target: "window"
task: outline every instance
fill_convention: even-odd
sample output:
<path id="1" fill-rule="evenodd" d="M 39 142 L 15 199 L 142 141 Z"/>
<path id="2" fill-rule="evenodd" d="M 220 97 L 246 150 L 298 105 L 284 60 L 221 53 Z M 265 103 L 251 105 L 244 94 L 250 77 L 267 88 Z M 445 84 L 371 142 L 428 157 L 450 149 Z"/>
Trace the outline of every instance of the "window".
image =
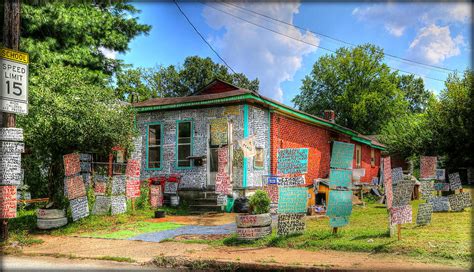
<path id="1" fill-rule="evenodd" d="M 371 148 L 371 167 L 375 167 L 375 152 L 374 148 Z"/>
<path id="2" fill-rule="evenodd" d="M 161 166 L 162 144 L 162 128 L 161 124 L 149 124 L 147 134 L 148 138 L 147 143 L 148 147 L 147 152 L 147 167 L 150 169 L 160 169 L 162 165 Z"/>
<path id="3" fill-rule="evenodd" d="M 360 145 L 356 145 L 356 168 L 361 168 L 361 147 Z"/>
<path id="4" fill-rule="evenodd" d="M 254 158 L 254 168 L 259 169 L 263 169 L 264 167 L 264 149 L 262 148 L 256 148 L 256 154 Z"/>
<path id="5" fill-rule="evenodd" d="M 192 146 L 193 142 L 192 135 L 192 122 L 188 121 L 178 121 L 177 124 L 177 167 L 191 167 L 191 160 L 186 158 L 192 155 Z"/>

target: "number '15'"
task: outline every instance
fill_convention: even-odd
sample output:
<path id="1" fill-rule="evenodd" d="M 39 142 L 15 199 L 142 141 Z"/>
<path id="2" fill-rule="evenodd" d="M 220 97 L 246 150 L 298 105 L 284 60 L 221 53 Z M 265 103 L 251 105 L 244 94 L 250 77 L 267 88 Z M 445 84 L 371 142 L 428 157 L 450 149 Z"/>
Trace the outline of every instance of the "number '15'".
<path id="1" fill-rule="evenodd" d="M 12 86 L 13 88 L 13 94 L 19 96 L 22 94 L 22 88 L 21 90 L 22 83 L 18 82 L 13 82 Z M 10 94 L 10 88 L 11 90 L 10 84 L 11 86 L 10 81 L 6 81 L 7 89 L 7 94 Z"/>

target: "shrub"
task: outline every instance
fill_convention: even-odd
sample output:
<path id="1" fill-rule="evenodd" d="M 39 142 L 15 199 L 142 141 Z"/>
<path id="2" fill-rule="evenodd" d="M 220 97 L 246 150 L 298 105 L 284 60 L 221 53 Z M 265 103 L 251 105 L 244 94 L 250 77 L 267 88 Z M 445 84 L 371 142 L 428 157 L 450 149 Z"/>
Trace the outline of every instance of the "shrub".
<path id="1" fill-rule="evenodd" d="M 257 190 L 254 195 L 252 195 L 249 199 L 249 204 L 252 214 L 261 214 L 268 213 L 270 209 L 270 201 L 271 201 L 266 191 L 261 190 Z"/>

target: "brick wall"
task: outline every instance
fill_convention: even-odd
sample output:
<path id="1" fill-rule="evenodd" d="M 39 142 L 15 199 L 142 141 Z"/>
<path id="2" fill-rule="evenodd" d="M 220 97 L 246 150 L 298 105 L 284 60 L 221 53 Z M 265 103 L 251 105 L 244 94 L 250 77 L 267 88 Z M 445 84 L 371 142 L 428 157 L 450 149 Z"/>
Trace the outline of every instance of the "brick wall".
<path id="1" fill-rule="evenodd" d="M 373 177 L 377 177 L 380 165 L 380 158 L 381 154 L 380 150 L 376 149 L 374 149 L 375 161 L 375 165 L 373 168 L 371 165 L 371 147 L 363 144 L 352 141 L 351 142 L 351 143 L 362 146 L 361 147 L 361 151 L 362 155 L 361 162 L 361 167 L 359 168 L 364 168 L 365 170 L 365 176 L 361 177 L 361 182 L 371 182 Z M 353 168 L 356 168 L 356 159 L 355 161 L 356 156 L 354 152 L 354 155 Z"/>
<path id="2" fill-rule="evenodd" d="M 276 113 L 271 113 L 271 173 L 277 175 L 277 153 L 279 148 L 309 148 L 309 152 L 308 173 L 306 175 L 306 184 L 311 184 L 314 179 L 319 178 L 327 178 L 329 175 L 330 165 L 331 139 L 360 145 L 362 153 L 361 167 L 365 169 L 366 175 L 360 179 L 363 182 L 370 182 L 372 178 L 378 176 L 380 161 L 380 150 L 374 148 L 375 160 L 375 166 L 371 167 L 371 147 L 363 144 L 352 141 L 349 136 L 332 132 L 326 129 L 305 123 Z M 354 149 L 354 159 L 353 166 L 356 167 L 356 158 Z"/>
<path id="3" fill-rule="evenodd" d="M 329 131 L 319 127 L 310 125 L 272 112 L 271 117 L 271 170 L 272 174 L 277 174 L 277 153 L 279 148 L 309 148 L 308 169 L 308 173 L 305 175 L 307 184 L 311 184 L 314 179 L 328 177 L 329 173 L 330 151 L 330 135 Z"/>

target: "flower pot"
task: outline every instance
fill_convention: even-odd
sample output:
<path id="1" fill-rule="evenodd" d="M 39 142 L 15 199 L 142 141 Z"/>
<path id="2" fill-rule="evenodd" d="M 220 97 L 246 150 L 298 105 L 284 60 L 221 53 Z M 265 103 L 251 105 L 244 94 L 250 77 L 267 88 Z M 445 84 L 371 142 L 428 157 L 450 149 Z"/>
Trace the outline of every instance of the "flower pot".
<path id="1" fill-rule="evenodd" d="M 272 230 L 272 225 L 271 227 L 272 219 L 270 213 L 260 214 L 255 215 L 249 214 L 241 214 L 236 216 L 237 233 L 238 239 L 245 240 L 253 240 L 261 238 L 271 234 Z"/>
<path id="2" fill-rule="evenodd" d="M 57 228 L 63 226 L 67 224 L 67 219 L 65 216 L 65 210 L 55 209 L 38 209 L 37 212 L 37 227 L 40 229 L 50 229 Z"/>
<path id="3" fill-rule="evenodd" d="M 38 219 L 53 219 L 65 217 L 65 210 L 55 209 L 38 209 L 36 214 Z"/>
<path id="4" fill-rule="evenodd" d="M 236 215 L 236 224 L 238 228 L 260 227 L 267 226 L 271 225 L 272 219 L 270 213 L 265 213 L 267 214 L 255 214 L 257 215 L 249 214 L 242 214 Z"/>
<path id="5" fill-rule="evenodd" d="M 265 236 L 270 235 L 272 231 L 272 227 L 270 226 L 265 226 L 263 227 L 240 228 L 237 228 L 237 235 L 238 239 L 243 240 L 253 240 L 265 237 Z"/>

